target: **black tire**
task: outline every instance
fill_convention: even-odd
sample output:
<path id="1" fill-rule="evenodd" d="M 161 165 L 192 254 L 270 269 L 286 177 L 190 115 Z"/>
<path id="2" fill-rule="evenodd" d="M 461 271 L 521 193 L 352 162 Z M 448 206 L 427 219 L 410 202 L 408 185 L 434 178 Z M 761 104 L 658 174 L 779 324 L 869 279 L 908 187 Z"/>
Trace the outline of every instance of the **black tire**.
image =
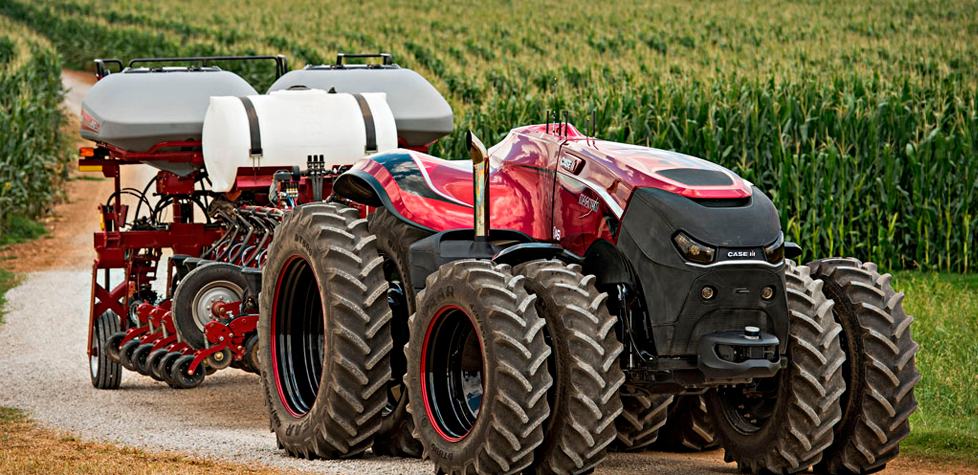
<path id="1" fill-rule="evenodd" d="M 832 318 L 832 303 L 822 292 L 822 281 L 811 279 L 809 268 L 786 261 L 785 268 L 787 300 L 789 315 L 788 365 L 774 377 L 758 379 L 751 385 L 742 385 L 711 390 L 707 392 L 708 407 L 713 417 L 717 439 L 724 449 L 726 462 L 736 462 L 741 471 L 752 473 L 794 473 L 805 470 L 820 461 L 824 450 L 832 444 L 834 428 L 841 418 L 840 399 L 846 388 L 841 368 L 846 358 L 840 343 L 841 326 Z"/>
<path id="2" fill-rule="evenodd" d="M 890 274 L 880 275 L 875 264 L 854 259 L 831 258 L 810 263 L 813 277 L 823 279 L 825 295 L 835 301 L 833 312 L 836 320 L 841 323 L 843 348 L 848 357 L 843 367 L 847 390 L 842 399 L 842 419 L 835 429 L 835 441 L 824 454 L 822 461 L 817 467 L 817 471 L 834 474 L 852 473 L 862 474 L 880 471 L 899 454 L 899 443 L 910 434 L 909 417 L 917 408 L 913 389 L 921 377 L 915 366 L 915 355 L 920 346 L 912 338 L 910 327 L 914 319 L 903 310 L 903 294 L 893 291 Z"/>
<path id="3" fill-rule="evenodd" d="M 113 361 L 105 350 L 110 344 L 110 337 L 119 332 L 119 318 L 113 311 L 106 311 L 94 321 L 91 352 L 89 360 L 91 381 L 93 386 L 98 389 L 118 389 L 121 382 L 121 368 L 117 361 Z"/>
<path id="4" fill-rule="evenodd" d="M 203 363 L 199 364 L 193 373 L 189 372 L 190 366 L 195 358 L 194 354 L 181 356 L 174 361 L 170 372 L 170 378 L 167 382 L 172 382 L 175 388 L 182 389 L 192 389 L 201 385 L 205 378 L 205 369 Z"/>
<path id="5" fill-rule="evenodd" d="M 156 371 L 171 388 L 179 389 L 177 382 L 171 378 L 172 368 L 177 359 L 184 355 L 179 352 L 169 352 L 160 359 Z"/>
<path id="6" fill-rule="evenodd" d="M 132 361 L 132 356 L 135 350 L 141 343 L 139 337 L 137 337 L 120 346 L 119 359 L 119 364 L 126 369 L 130 371 L 137 372 Z"/>
<path id="7" fill-rule="evenodd" d="M 534 458 L 534 451 L 543 443 L 543 425 L 549 415 L 547 392 L 552 383 L 547 361 L 551 352 L 545 341 L 545 321 L 537 315 L 533 296 L 524 289 L 524 277 L 512 275 L 509 267 L 484 260 L 461 260 L 444 265 L 427 279 L 426 288 L 419 294 L 417 311 L 410 318 L 410 340 L 405 349 L 408 362 L 406 382 L 411 403 L 408 408 L 415 422 L 415 435 L 436 467 L 436 472 L 452 475 L 463 474 L 497 475 L 517 473 L 529 467 Z M 460 356 L 454 359 L 446 356 L 456 350 Z M 446 377 L 434 378 L 429 375 L 441 374 Z M 478 398 L 478 408 L 473 407 Z"/>
<path id="8" fill-rule="evenodd" d="M 247 372 L 258 374 L 260 373 L 260 347 L 258 335 L 256 334 L 248 338 L 245 342 L 245 354 L 241 362 L 241 369 Z"/>
<path id="9" fill-rule="evenodd" d="M 557 260 L 538 260 L 516 266 L 512 273 L 525 276 L 525 289 L 536 296 L 535 307 L 538 314 L 546 321 L 551 351 L 550 370 L 554 383 L 548 394 L 551 414 L 544 426 L 544 442 L 536 451 L 529 471 L 536 474 L 572 475 L 590 471 L 605 458 L 605 448 L 616 439 L 615 419 L 623 411 L 619 390 L 625 379 L 618 360 L 623 348 L 615 333 L 616 317 L 610 315 L 606 306 L 607 294 L 599 292 L 595 287 L 593 275 L 583 276 L 580 265 L 569 265 Z"/>
<path id="10" fill-rule="evenodd" d="M 381 207 L 368 216 L 368 228 L 377 238 L 377 250 L 384 259 L 384 273 L 390 287 L 389 294 L 393 318 L 391 325 L 393 347 L 391 353 L 391 378 L 387 390 L 388 403 L 383 412 L 382 425 L 375 438 L 373 449 L 374 454 L 404 457 L 421 457 L 423 449 L 421 443 L 413 437 L 414 424 L 411 415 L 407 412 L 408 398 L 403 382 L 407 362 L 403 349 L 408 339 L 408 319 L 416 308 L 416 295 L 410 280 L 409 248 L 414 242 L 429 237 L 431 233 L 405 223 Z"/>
<path id="11" fill-rule="evenodd" d="M 206 347 L 206 339 L 203 331 L 204 325 L 214 319 L 210 312 L 210 301 L 243 301 L 248 288 L 248 283 L 239 267 L 225 263 L 210 263 L 197 267 L 181 279 L 173 298 L 172 318 L 179 340 L 186 343 L 194 349 L 202 349 Z"/>
<path id="12" fill-rule="evenodd" d="M 132 355 L 131 360 L 132 363 L 137 372 L 146 376 L 150 376 L 151 374 L 150 370 L 147 364 L 149 354 L 152 350 L 154 344 L 147 343 L 137 346 Z"/>
<path id="13" fill-rule="evenodd" d="M 109 335 L 104 344 L 100 349 L 104 352 L 107 358 L 112 362 L 118 364 L 120 360 L 120 346 L 126 335 L 126 331 L 116 331 Z M 118 327 L 118 323 L 116 323 L 116 327 Z"/>
<path id="14" fill-rule="evenodd" d="M 644 450 L 658 439 L 660 429 L 666 424 L 669 406 L 673 401 L 673 396 L 643 393 L 638 390 L 634 392 L 627 387 L 622 389 L 621 398 L 623 406 L 623 410 L 616 420 L 617 438 L 612 446 L 612 450 L 624 452 Z"/>
<path id="15" fill-rule="evenodd" d="M 658 438 L 652 448 L 659 450 L 673 452 L 697 452 L 714 449 L 719 446 L 715 436 L 712 419 L 708 411 L 705 398 L 701 395 L 677 396 L 675 400 L 669 407 L 666 424 L 660 429 Z"/>
<path id="16" fill-rule="evenodd" d="M 391 311 L 386 298 L 387 284 L 383 277 L 382 258 L 377 254 L 375 237 L 368 232 L 366 219 L 359 219 L 358 210 L 335 204 L 317 203 L 298 207 L 287 216 L 277 231 L 265 266 L 260 306 L 261 314 L 258 328 L 262 382 L 272 430 L 276 433 L 278 444 L 292 456 L 332 458 L 345 458 L 359 455 L 369 448 L 381 424 L 381 413 L 386 403 L 385 387 L 390 376 L 389 353 L 392 346 L 390 331 Z"/>
<path id="17" fill-rule="evenodd" d="M 153 351 L 148 355 L 146 365 L 150 373 L 150 377 L 158 381 L 165 381 L 162 374 L 160 372 L 160 361 L 168 352 L 167 348 L 163 347 Z"/>

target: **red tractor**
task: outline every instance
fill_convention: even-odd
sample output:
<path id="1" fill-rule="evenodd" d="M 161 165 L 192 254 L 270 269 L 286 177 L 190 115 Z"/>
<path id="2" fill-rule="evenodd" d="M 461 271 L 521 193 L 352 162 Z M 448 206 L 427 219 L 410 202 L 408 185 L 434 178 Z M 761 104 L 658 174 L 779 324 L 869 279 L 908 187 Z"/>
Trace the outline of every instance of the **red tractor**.
<path id="1" fill-rule="evenodd" d="M 721 166 L 682 154 L 594 139 L 565 122 L 520 127 L 488 151 L 469 133 L 471 161 L 449 161 L 405 149 L 370 155 L 336 178 L 330 202 L 298 206 L 285 217 L 267 254 L 259 305 L 260 365 L 272 427 L 285 451 L 308 458 L 357 456 L 373 444 L 375 452 L 427 456 L 443 474 L 586 473 L 602 460 L 608 446 L 631 450 L 653 442 L 669 411 L 682 421 L 669 430 L 691 439 L 690 448 L 719 442 L 728 459 L 747 472 L 795 473 L 813 466 L 832 474 L 878 471 L 898 453 L 898 443 L 909 434 L 908 416 L 915 410 L 915 344 L 898 294 L 874 264 L 835 258 L 796 265 L 801 248 L 784 240 L 777 208 L 761 190 Z M 365 220 L 349 202 L 376 209 Z"/>

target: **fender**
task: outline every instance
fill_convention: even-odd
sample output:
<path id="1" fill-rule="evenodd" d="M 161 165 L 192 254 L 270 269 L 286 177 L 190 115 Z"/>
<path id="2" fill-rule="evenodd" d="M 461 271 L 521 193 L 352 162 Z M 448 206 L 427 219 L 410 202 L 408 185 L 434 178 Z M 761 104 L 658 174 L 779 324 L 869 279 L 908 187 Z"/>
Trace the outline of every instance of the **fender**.
<path id="1" fill-rule="evenodd" d="M 468 161 L 449 161 L 411 150 L 398 149 L 360 160 L 349 170 L 336 179 L 333 190 L 337 195 L 368 206 L 383 207 L 399 219 L 413 226 L 432 232 L 472 227 L 472 177 L 471 166 Z"/>

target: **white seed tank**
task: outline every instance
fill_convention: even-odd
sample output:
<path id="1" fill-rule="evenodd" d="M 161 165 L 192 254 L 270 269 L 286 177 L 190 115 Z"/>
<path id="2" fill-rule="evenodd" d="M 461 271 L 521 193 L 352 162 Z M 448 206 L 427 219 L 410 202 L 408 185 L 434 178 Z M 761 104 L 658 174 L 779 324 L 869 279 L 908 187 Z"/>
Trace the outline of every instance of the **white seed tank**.
<path id="1" fill-rule="evenodd" d="M 212 97 L 204 119 L 202 137 L 202 149 L 205 165 L 214 191 L 225 192 L 233 189 L 240 168 L 244 172 L 254 166 L 290 169 L 293 165 L 305 168 L 308 155 L 323 155 L 327 166 L 351 165 L 364 156 L 397 148 L 397 132 L 394 117 L 383 93 L 343 94 L 310 89 L 276 91 L 269 94 L 240 97 Z"/>

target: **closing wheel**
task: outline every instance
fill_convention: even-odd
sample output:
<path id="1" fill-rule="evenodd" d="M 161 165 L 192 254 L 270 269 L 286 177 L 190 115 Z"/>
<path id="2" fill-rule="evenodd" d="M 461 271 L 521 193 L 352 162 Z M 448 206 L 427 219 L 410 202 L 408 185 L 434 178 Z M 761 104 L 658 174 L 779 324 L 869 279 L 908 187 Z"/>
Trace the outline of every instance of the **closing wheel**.
<path id="1" fill-rule="evenodd" d="M 122 331 L 115 331 L 108 336 L 103 347 L 101 349 L 109 360 L 117 364 L 119 363 L 119 358 L 121 342 L 126 337 L 126 332 Z M 118 321 L 114 326 L 118 329 Z"/>
<path id="2" fill-rule="evenodd" d="M 136 371 L 135 367 L 132 361 L 132 356 L 135 350 L 141 343 L 139 339 L 136 338 L 127 342 L 121 346 L 119 356 L 119 363 L 125 368 L 131 371 Z"/>
<path id="3" fill-rule="evenodd" d="M 317 203 L 297 207 L 283 220 L 272 243 L 264 272 L 258 331 L 261 374 L 271 425 L 280 446 L 291 455 L 309 458 L 345 458 L 359 455 L 369 448 L 381 424 L 381 414 L 386 404 L 386 386 L 390 376 L 389 356 L 392 346 L 390 331 L 391 311 L 387 301 L 388 286 L 383 274 L 383 261 L 376 251 L 376 238 L 368 233 L 366 220 L 360 218 L 358 210 L 331 203 Z"/>
<path id="4" fill-rule="evenodd" d="M 156 371 L 170 387 L 180 389 L 177 383 L 171 376 L 173 367 L 176 360 L 185 355 L 179 352 L 169 352 L 162 357 L 161 357 L 157 365 Z"/>
<path id="5" fill-rule="evenodd" d="M 450 475 L 469 473 L 492 475 L 517 473 L 529 467 L 534 458 L 534 450 L 544 442 L 543 425 L 550 413 L 547 391 L 552 384 L 548 361 L 551 351 L 545 340 L 545 321 L 537 314 L 533 296 L 525 290 L 522 276 L 513 276 L 508 266 L 481 260 L 463 260 L 446 264 L 428 278 L 425 290 L 419 294 L 417 311 L 409 318 L 410 340 L 405 350 L 407 357 L 406 385 L 411 403 L 408 407 L 415 424 L 414 434 L 436 466 L 436 471 Z"/>
<path id="6" fill-rule="evenodd" d="M 109 357 L 108 348 L 118 348 L 118 341 L 112 343 L 111 336 L 118 333 L 119 325 L 119 318 L 113 311 L 107 311 L 95 320 L 94 325 L 89 359 L 91 382 L 96 389 L 117 389 L 121 381 L 121 367 L 117 362 Z"/>
<path id="7" fill-rule="evenodd" d="M 154 345 L 150 343 L 138 345 L 133 352 L 130 360 L 137 372 L 144 375 L 149 376 L 152 374 L 148 365 L 148 357 Z"/>
<path id="8" fill-rule="evenodd" d="M 373 452 L 381 455 L 420 457 L 422 453 L 422 446 L 413 436 L 413 420 L 407 410 L 408 399 L 403 382 L 407 362 L 403 349 L 408 339 L 407 319 L 415 310 L 415 292 L 409 278 L 409 247 L 415 242 L 427 237 L 430 233 L 403 222 L 381 207 L 368 217 L 368 228 L 377 238 L 377 249 L 384 261 L 384 274 L 389 286 L 388 293 L 388 302 L 391 307 L 393 317 L 392 324 L 391 377 L 387 387 L 388 402 L 382 414 L 382 425 L 375 438 Z"/>
<path id="9" fill-rule="evenodd" d="M 195 358 L 192 354 L 178 357 L 173 363 L 170 373 L 170 379 L 167 381 L 172 381 L 175 387 L 182 389 L 190 389 L 198 387 L 205 380 L 205 372 L 203 364 L 198 365 L 196 369 L 193 373 L 188 372 L 190 367 Z"/>
<path id="10" fill-rule="evenodd" d="M 242 360 L 241 368 L 246 371 L 257 374 L 260 372 L 259 352 L 260 348 L 258 335 L 256 334 L 248 338 L 245 343 L 245 355 Z"/>
<path id="11" fill-rule="evenodd" d="M 165 381 L 160 371 L 159 365 L 160 361 L 169 351 L 165 348 L 160 348 L 149 353 L 146 364 L 147 368 L 149 369 L 150 375 L 154 380 L 161 381 Z"/>
<path id="12" fill-rule="evenodd" d="M 666 424 L 660 429 L 658 438 L 653 447 L 653 449 L 676 452 L 696 452 L 718 448 L 715 436 L 712 420 L 707 407 L 705 397 L 701 395 L 677 396 L 675 401 L 670 405 Z"/>
<path id="13" fill-rule="evenodd" d="M 707 394 L 708 407 L 713 417 L 717 439 L 725 451 L 725 461 L 737 463 L 740 470 L 752 473 L 793 473 L 805 470 L 821 460 L 823 452 L 833 443 L 833 428 L 841 419 L 840 398 L 846 390 L 842 370 L 845 359 L 839 337 L 842 329 L 832 316 L 833 302 L 822 293 L 822 281 L 811 279 L 809 268 L 786 261 L 785 269 L 787 301 L 789 312 L 788 365 L 772 378 L 760 378 L 751 383 L 711 390 Z"/>
<path id="14" fill-rule="evenodd" d="M 843 327 L 842 344 L 847 356 L 843 369 L 847 390 L 842 399 L 843 420 L 835 427 L 835 440 L 816 469 L 820 472 L 836 474 L 851 473 L 860 474 L 878 471 L 899 454 L 899 443 L 910 434 L 909 417 L 917 408 L 913 389 L 921 377 L 915 366 L 915 354 L 919 348 L 911 333 L 912 316 L 907 315 L 902 306 L 903 295 L 892 288 L 889 274 L 879 275 L 876 264 L 850 259 L 833 258 L 810 262 L 813 276 L 823 279 L 825 296 L 834 300 L 833 314 Z"/>
<path id="15" fill-rule="evenodd" d="M 230 315 L 219 316 L 221 305 L 243 301 L 248 284 L 239 266 L 224 263 L 211 263 L 197 267 L 188 273 L 180 282 L 174 295 L 172 318 L 179 339 L 195 349 L 202 349 L 207 345 L 203 330 L 205 325 L 213 320 L 230 317 Z"/>
<path id="16" fill-rule="evenodd" d="M 617 432 L 614 423 L 622 408 L 619 390 L 625 378 L 618 361 L 623 347 L 615 333 L 616 318 L 610 314 L 606 306 L 607 294 L 599 292 L 594 285 L 596 277 L 583 275 L 580 265 L 569 265 L 557 260 L 538 260 L 516 266 L 512 272 L 526 277 L 525 289 L 536 296 L 535 305 L 537 312 L 546 322 L 546 338 L 551 349 L 550 370 L 554 383 L 547 395 L 552 412 L 544 426 L 544 442 L 536 451 L 531 471 L 536 474 L 579 474 L 592 469 L 604 459 L 606 447 L 615 440 Z"/>

